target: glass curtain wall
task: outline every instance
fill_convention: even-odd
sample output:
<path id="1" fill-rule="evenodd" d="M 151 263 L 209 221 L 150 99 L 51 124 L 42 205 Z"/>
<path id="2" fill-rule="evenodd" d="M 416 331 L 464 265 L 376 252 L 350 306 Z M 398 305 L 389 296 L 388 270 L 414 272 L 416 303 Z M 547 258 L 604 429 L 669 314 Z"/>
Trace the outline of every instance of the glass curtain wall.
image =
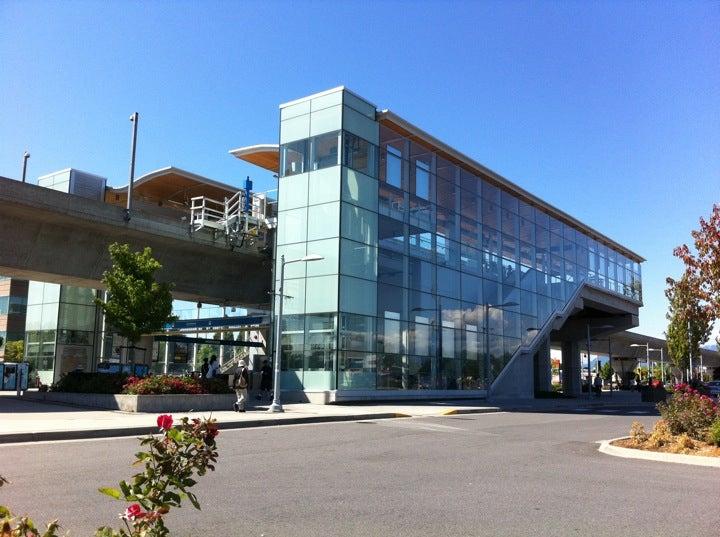
<path id="1" fill-rule="evenodd" d="M 340 230 L 340 298 L 337 311 L 308 317 L 298 310 L 284 319 L 283 337 L 284 367 L 300 372 L 329 367 L 337 345 L 337 388 L 347 390 L 470 390 L 486 388 L 485 379 L 495 379 L 522 342 L 529 342 L 555 311 L 562 308 L 582 281 L 639 301 L 641 297 L 640 264 L 521 199 L 418 142 L 380 124 L 378 145 L 344 129 L 330 134 L 320 145 L 316 136 L 281 145 L 281 180 L 335 162 L 335 139 L 341 149 L 342 179 Z M 304 228 L 310 229 L 309 212 L 288 210 L 280 215 L 280 244 L 306 239 Z M 314 253 L 307 242 L 298 246 L 296 254 Z M 319 158 L 312 148 L 323 147 Z"/>

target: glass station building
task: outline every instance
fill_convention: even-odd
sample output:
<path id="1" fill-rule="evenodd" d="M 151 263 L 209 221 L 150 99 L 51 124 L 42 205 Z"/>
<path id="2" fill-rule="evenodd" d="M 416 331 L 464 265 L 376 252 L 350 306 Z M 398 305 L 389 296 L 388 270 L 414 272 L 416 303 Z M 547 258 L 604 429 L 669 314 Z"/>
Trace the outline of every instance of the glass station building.
<path id="1" fill-rule="evenodd" d="M 543 201 L 389 111 L 378 111 L 374 105 L 342 87 L 280 105 L 280 145 L 253 146 L 230 151 L 235 156 L 279 173 L 278 219 L 274 277 L 279 278 L 279 259 L 294 260 L 310 254 L 321 255 L 324 260 L 286 265 L 284 314 L 281 339 L 283 389 L 329 394 L 325 400 L 406 395 L 458 395 L 458 390 L 487 390 L 520 351 L 535 353 L 542 339 L 548 348 L 553 335 L 549 326 L 580 295 L 583 287 L 593 292 L 593 314 L 627 319 L 620 330 L 637 325 L 637 311 L 642 299 L 640 256 Z M 575 314 L 589 316 L 589 300 L 586 296 L 584 311 Z M 613 306 L 601 313 L 598 300 Z"/>

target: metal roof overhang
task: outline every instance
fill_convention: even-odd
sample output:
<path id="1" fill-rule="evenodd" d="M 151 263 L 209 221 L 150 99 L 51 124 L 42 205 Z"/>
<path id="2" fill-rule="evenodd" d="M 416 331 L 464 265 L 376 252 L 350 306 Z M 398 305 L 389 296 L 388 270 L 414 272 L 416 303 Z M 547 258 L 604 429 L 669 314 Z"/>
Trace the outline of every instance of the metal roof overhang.
<path id="1" fill-rule="evenodd" d="M 139 177 L 133 183 L 133 194 L 145 198 L 160 201 L 185 201 L 184 198 L 204 195 L 216 199 L 221 199 L 225 196 L 233 196 L 240 188 L 226 184 L 171 166 L 150 172 Z M 116 194 L 125 200 L 127 193 L 127 185 L 120 187 L 107 189 L 108 194 Z"/>
<path id="2" fill-rule="evenodd" d="M 377 113 L 377 121 L 392 125 L 393 129 L 415 141 L 430 146 L 449 160 L 469 168 L 480 174 L 489 181 L 521 198 L 525 202 L 540 208 L 554 217 L 594 238 L 637 262 L 646 261 L 643 257 L 599 232 L 559 209 L 537 197 L 516 184 L 464 154 L 451 147 L 414 125 L 389 110 L 385 109 Z"/>
<path id="3" fill-rule="evenodd" d="M 259 145 L 248 146 L 230 150 L 229 153 L 239 159 L 250 163 L 277 174 L 279 169 L 279 144 L 257 144 Z"/>

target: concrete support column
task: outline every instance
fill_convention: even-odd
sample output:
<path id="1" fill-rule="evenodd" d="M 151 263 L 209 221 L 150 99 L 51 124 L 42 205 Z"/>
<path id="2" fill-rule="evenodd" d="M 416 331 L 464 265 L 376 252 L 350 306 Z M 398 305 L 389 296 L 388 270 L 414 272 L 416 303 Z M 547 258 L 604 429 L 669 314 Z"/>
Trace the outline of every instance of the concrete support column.
<path id="1" fill-rule="evenodd" d="M 579 345 L 577 341 L 562 341 L 562 380 L 564 393 L 575 396 L 579 396 L 581 392 L 580 376 L 581 372 L 581 361 Z"/>
<path id="2" fill-rule="evenodd" d="M 539 346 L 534 358 L 535 362 L 534 368 L 535 382 L 535 391 L 550 391 L 552 387 L 552 376 L 550 350 L 550 341 L 546 338 Z"/>

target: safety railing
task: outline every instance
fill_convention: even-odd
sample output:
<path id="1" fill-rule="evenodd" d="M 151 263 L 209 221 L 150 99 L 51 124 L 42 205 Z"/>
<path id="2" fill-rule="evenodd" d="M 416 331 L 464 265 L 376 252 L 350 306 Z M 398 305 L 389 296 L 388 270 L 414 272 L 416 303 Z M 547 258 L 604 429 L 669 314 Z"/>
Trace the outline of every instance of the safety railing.
<path id="1" fill-rule="evenodd" d="M 269 206 L 265 194 L 251 194 L 248 203 L 246 191 L 240 190 L 232 196 L 221 201 L 203 196 L 191 198 L 190 217 L 190 226 L 191 232 L 197 232 L 203 229 L 212 230 L 214 239 L 219 233 L 225 236 L 227 244 L 232 247 L 241 247 L 246 244 L 262 246 L 266 243 L 268 230 L 275 227 L 275 219 L 268 216 Z"/>

